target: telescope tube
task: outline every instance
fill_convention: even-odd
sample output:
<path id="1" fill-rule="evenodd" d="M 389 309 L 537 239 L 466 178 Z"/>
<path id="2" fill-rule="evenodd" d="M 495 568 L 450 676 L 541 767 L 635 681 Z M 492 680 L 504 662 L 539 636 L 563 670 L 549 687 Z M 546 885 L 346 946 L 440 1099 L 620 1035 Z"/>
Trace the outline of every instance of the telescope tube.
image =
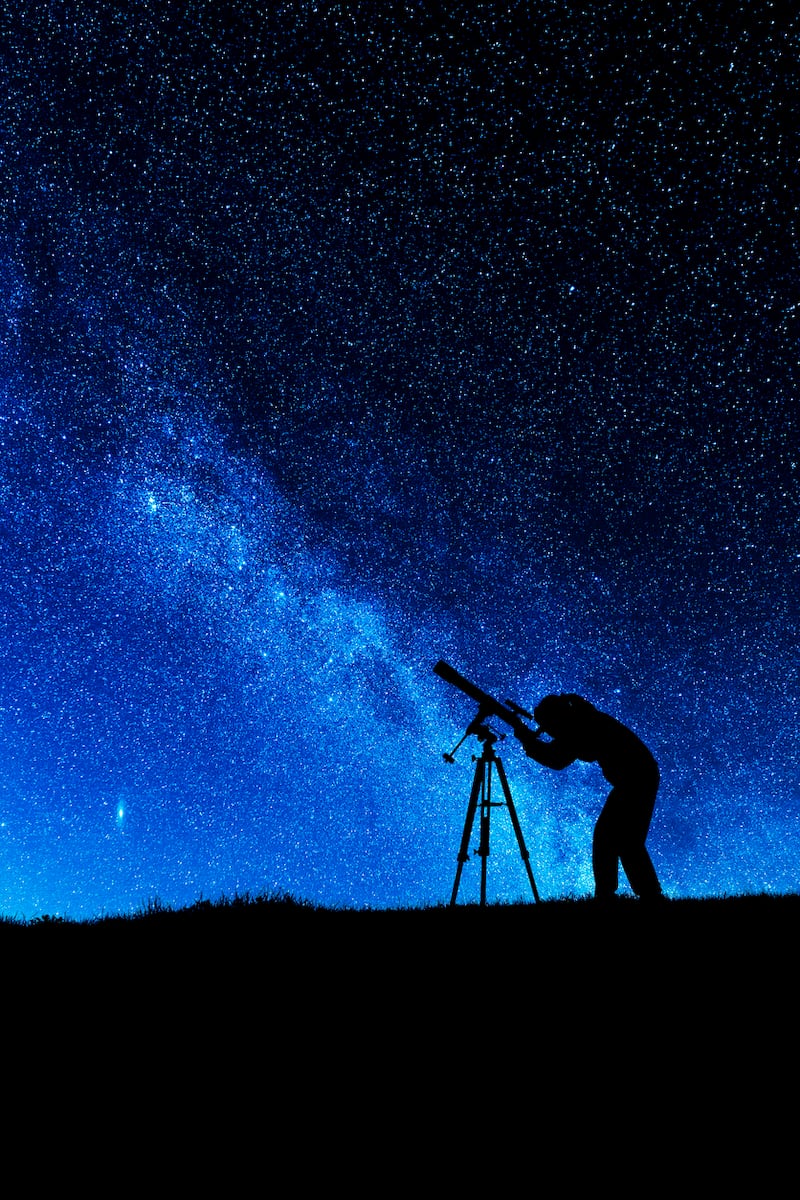
<path id="1" fill-rule="evenodd" d="M 439 660 L 433 667 L 434 673 L 447 682 L 460 690 L 478 704 L 482 714 L 486 716 L 495 716 L 511 726 L 515 731 L 519 730 L 529 733 L 533 732 L 507 704 L 502 703 L 474 684 L 444 660 Z"/>

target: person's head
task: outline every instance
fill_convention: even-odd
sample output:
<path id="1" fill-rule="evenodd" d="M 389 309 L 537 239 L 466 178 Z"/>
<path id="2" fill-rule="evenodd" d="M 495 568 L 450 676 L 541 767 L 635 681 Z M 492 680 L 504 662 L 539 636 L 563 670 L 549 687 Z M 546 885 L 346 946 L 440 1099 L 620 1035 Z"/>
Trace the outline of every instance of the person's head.
<path id="1" fill-rule="evenodd" d="M 537 725 L 552 737 L 574 736 L 583 728 L 586 722 L 596 710 L 590 703 L 581 697 L 573 694 L 546 695 L 535 707 L 533 715 Z"/>

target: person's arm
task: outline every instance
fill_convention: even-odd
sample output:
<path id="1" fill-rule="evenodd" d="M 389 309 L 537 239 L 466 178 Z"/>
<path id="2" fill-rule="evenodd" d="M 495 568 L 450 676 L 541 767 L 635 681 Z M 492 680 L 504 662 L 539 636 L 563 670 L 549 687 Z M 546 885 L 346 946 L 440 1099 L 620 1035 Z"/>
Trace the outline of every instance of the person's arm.
<path id="1" fill-rule="evenodd" d="M 531 731 L 516 730 L 516 736 L 520 741 L 527 756 L 532 758 L 543 765 L 559 771 L 575 761 L 576 755 L 569 746 L 556 739 L 549 742 L 542 742 L 537 734 Z"/>

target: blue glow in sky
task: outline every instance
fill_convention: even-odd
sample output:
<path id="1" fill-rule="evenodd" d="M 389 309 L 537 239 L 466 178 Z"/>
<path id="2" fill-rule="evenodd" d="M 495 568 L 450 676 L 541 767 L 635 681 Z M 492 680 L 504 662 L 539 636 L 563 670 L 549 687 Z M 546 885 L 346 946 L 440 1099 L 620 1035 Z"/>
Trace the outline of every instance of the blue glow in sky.
<path id="1" fill-rule="evenodd" d="M 208 5 L 199 1 L 168 6 L 55 3 L 4 17 L 0 162 L 7 201 L 0 214 L 0 588 L 0 915 L 89 915 L 274 890 L 337 906 L 419 905 L 449 900 L 473 770 L 469 746 L 442 762 L 474 714 L 469 701 L 431 673 L 442 657 L 486 689 L 530 707 L 547 691 L 577 691 L 635 728 L 656 754 L 664 779 L 648 846 L 669 895 L 797 889 L 800 854 L 797 637 L 798 540 L 796 167 L 787 140 L 788 66 L 799 50 L 796 23 L 764 12 L 734 26 L 687 5 L 660 16 L 637 4 L 581 15 L 562 5 L 474 5 L 461 17 L 402 3 L 384 17 L 365 4 Z M 596 767 L 546 773 L 509 740 L 500 746 L 542 897 L 590 893 L 590 831 L 606 791 Z M 492 898 L 530 898 L 506 814 L 495 815 L 488 878 Z M 477 897 L 478 861 L 466 865 L 460 897 Z"/>

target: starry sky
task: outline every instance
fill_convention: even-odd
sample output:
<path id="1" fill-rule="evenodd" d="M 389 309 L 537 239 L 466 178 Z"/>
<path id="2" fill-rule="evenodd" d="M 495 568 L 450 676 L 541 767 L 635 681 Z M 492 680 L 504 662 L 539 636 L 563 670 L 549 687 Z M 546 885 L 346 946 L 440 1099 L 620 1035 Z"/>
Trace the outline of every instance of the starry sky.
<path id="1" fill-rule="evenodd" d="M 0 622 L 0 916 L 87 916 L 279 891 L 322 904 L 361 907 L 433 904 L 449 900 L 478 744 L 442 761 L 474 715 L 474 704 L 431 672 L 442 657 L 483 688 L 531 708 L 548 691 L 578 691 L 634 728 L 657 755 L 663 782 L 648 847 L 670 896 L 797 890 L 800 877 L 797 354 L 800 323 L 797 100 L 800 24 L 778 4 L 519 3 L 135 2 L 24 1 L 0 7 Z M 499 743 L 542 898 L 591 893 L 590 832 L 606 792 L 596 766 L 547 773 L 510 740 Z M 490 899 L 531 898 L 505 813 L 493 815 Z M 478 864 L 465 866 L 460 898 L 476 897 Z"/>

